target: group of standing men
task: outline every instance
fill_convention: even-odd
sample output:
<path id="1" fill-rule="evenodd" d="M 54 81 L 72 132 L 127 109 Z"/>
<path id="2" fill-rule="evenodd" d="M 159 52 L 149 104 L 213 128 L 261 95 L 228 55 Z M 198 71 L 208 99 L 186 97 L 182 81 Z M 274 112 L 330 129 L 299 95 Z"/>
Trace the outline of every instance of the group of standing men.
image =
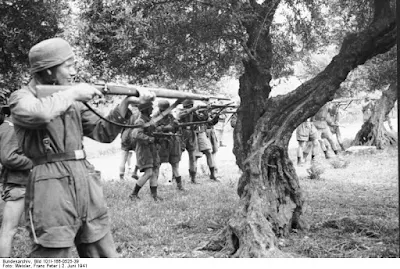
<path id="1" fill-rule="evenodd" d="M 44 257 L 48 258 L 71 257 L 71 247 L 75 246 L 80 257 L 118 257 L 110 230 L 109 217 L 102 186 L 100 173 L 86 159 L 86 154 L 83 147 L 83 135 L 103 143 L 111 143 L 120 133 L 122 128 L 112 122 L 126 125 L 132 114 L 128 107 L 146 104 L 154 100 L 155 94 L 144 89 L 139 90 L 139 97 L 127 97 L 103 119 L 83 104 L 96 96 L 102 96 L 102 92 L 88 84 L 73 84 L 76 73 L 73 49 L 66 41 L 60 38 L 52 38 L 38 43 L 31 48 L 28 56 L 32 78 L 29 84 L 11 94 L 9 102 L 10 112 L 5 112 L 2 108 L 0 138 L 2 173 L 2 198 L 5 202 L 0 235 L 0 257 L 9 257 L 11 252 L 11 243 L 19 222 L 23 210 L 25 210 L 26 221 L 33 244 L 29 257 Z M 63 85 L 68 86 L 66 90 L 54 93 L 46 97 L 38 98 L 38 89 L 39 85 Z"/>
<path id="2" fill-rule="evenodd" d="M 304 164 L 311 150 L 312 153 L 311 158 L 313 160 L 318 153 L 321 147 L 326 159 L 330 158 L 329 151 L 330 147 L 336 156 L 339 152 L 339 147 L 344 151 L 345 149 L 341 135 L 339 123 L 340 118 L 338 105 L 333 103 L 329 103 L 325 105 L 311 118 L 299 125 L 296 131 L 296 137 L 299 144 L 297 151 L 297 164 L 301 166 Z M 336 135 L 337 141 L 338 143 L 334 140 L 334 135 Z"/>
<path id="3" fill-rule="evenodd" d="M 342 151 L 346 151 L 345 150 L 341 134 L 339 122 L 340 120 L 340 111 L 339 113 L 340 103 L 331 102 L 326 104 L 311 118 L 299 125 L 296 131 L 296 137 L 299 144 L 297 152 L 297 163 L 299 166 L 303 165 L 310 151 L 312 152 L 311 160 L 313 160 L 318 153 L 320 148 L 324 152 L 325 158 L 329 159 L 329 149 L 332 149 L 336 156 L 339 152 L 339 146 Z M 368 96 L 362 102 L 363 123 L 367 122 L 371 117 L 375 109 L 376 102 Z M 387 115 L 385 119 L 388 123 L 389 128 L 393 130 L 389 115 Z M 336 136 L 337 144 L 334 138 L 334 134 Z"/>
<path id="4" fill-rule="evenodd" d="M 118 257 L 110 230 L 109 217 L 102 186 L 100 173 L 86 159 L 86 154 L 83 147 L 83 135 L 103 143 L 111 143 L 123 130 L 122 125 L 135 124 L 143 126 L 127 133 L 135 140 L 135 144 L 127 144 L 124 149 L 135 149 L 137 157 L 137 169 L 145 172 L 138 180 L 130 197 L 137 200 L 140 188 L 150 179 L 150 187 L 153 198 L 158 201 L 157 184 L 158 170 L 161 162 L 170 162 L 173 168 L 173 174 L 179 189 L 183 189 L 179 169 L 179 163 L 183 147 L 188 151 L 190 158 L 190 174 L 192 183 L 196 183 L 196 152 L 200 151 L 207 156 L 212 180 L 216 180 L 212 146 L 207 137 L 207 132 L 218 118 L 211 122 L 205 115 L 203 119 L 193 107 L 193 103 L 189 100 L 183 101 L 184 109 L 178 118 L 181 123 L 207 120 L 206 123 L 188 125 L 184 128 L 177 128 L 176 120 L 169 115 L 162 117 L 155 124 L 150 119 L 155 94 L 145 89 L 138 89 L 139 97 L 126 97 L 104 119 L 84 104 L 97 96 L 103 96 L 102 92 L 88 84 L 72 84 L 76 75 L 74 53 L 69 43 L 60 38 L 51 38 L 38 43 L 31 48 L 28 56 L 32 79 L 27 85 L 11 94 L 8 107 L 4 106 L 0 115 L 1 122 L 0 131 L 2 198 L 5 202 L 0 233 L 0 257 L 11 257 L 11 244 L 23 211 L 25 211 L 26 222 L 33 244 L 29 257 L 55 258 L 71 257 L 71 248 L 75 246 L 80 257 Z M 61 85 L 68 86 L 66 90 L 57 92 L 45 97 L 38 98 L 38 89 L 39 85 Z M 170 104 L 165 101 L 159 101 L 160 114 L 168 108 Z M 124 152 L 124 159 L 130 157 Z M 175 134 L 181 131 L 181 137 Z"/>
<path id="5" fill-rule="evenodd" d="M 193 100 L 184 100 L 182 104 L 183 108 L 177 115 L 177 119 L 170 113 L 173 108 L 167 100 L 158 100 L 158 111 L 153 115 L 153 102 L 139 105 L 138 110 L 132 114 L 134 125 L 143 127 L 123 130 L 121 137 L 121 146 L 123 154 L 120 166 L 120 178 L 124 179 L 128 152 L 135 151 L 137 162 L 132 177 L 138 179 L 133 191 L 129 197 L 133 200 L 139 199 L 138 192 L 149 179 L 150 183 L 150 189 L 152 196 L 155 201 L 162 200 L 157 192 L 159 171 L 161 163 L 169 163 L 172 168 L 172 177 L 176 182 L 178 190 L 184 190 L 179 168 L 182 153 L 187 150 L 189 158 L 189 172 L 191 183 L 198 184 L 196 177 L 197 173 L 197 159 L 204 154 L 207 159 L 207 163 L 210 170 L 210 179 L 213 181 L 218 181 L 216 174 L 215 155 L 218 149 L 219 143 L 214 130 L 213 126 L 218 122 L 219 116 L 212 117 L 207 110 L 199 110 L 197 106 L 194 106 Z M 139 170 L 144 173 L 138 178 L 136 170 Z M 152 122 L 150 126 L 145 125 Z M 130 161 L 127 166 L 130 167 Z"/>

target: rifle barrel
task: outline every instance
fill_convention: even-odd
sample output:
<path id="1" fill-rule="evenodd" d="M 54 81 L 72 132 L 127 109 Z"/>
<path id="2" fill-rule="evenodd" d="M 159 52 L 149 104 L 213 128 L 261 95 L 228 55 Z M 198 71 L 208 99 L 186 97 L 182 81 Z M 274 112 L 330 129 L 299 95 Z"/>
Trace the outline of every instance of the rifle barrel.
<path id="1" fill-rule="evenodd" d="M 346 103 L 352 101 L 357 101 L 365 99 L 363 98 L 343 98 L 341 99 L 335 99 L 330 102 L 335 103 Z"/>
<path id="2" fill-rule="evenodd" d="M 101 91 L 105 94 L 114 95 L 139 96 L 138 89 L 146 89 L 151 91 L 155 93 L 157 97 L 170 98 L 182 99 L 203 100 L 215 99 L 226 100 L 231 100 L 228 98 L 216 96 L 210 96 L 192 93 L 160 88 L 155 88 L 130 85 L 105 84 L 99 85 L 95 84 L 91 86 L 93 86 Z M 70 88 L 70 85 L 37 85 L 38 92 L 37 93 L 39 98 L 49 96 L 55 92 L 64 91 Z"/>

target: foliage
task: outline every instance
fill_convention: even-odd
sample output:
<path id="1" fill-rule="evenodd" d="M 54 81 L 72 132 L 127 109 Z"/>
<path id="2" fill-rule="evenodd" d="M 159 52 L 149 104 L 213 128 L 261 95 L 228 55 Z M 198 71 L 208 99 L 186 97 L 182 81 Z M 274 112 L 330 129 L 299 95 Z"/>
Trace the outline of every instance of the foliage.
<path id="1" fill-rule="evenodd" d="M 145 83 L 152 81 L 173 85 L 178 84 L 180 88 L 188 89 L 205 88 L 209 82 L 214 82 L 227 73 L 240 71 L 242 67 L 240 59 L 247 58 L 247 51 L 251 49 L 246 47 L 247 35 L 243 25 L 257 15 L 254 10 L 235 1 L 154 1 L 114 2 L 97 0 L 80 2 L 81 18 L 84 23 L 80 44 L 85 48 L 85 53 L 90 60 L 97 76 L 108 79 L 117 75 L 127 76 L 132 82 Z M 301 39 L 303 43 L 302 50 L 314 48 L 322 46 L 320 36 L 326 32 L 327 23 L 318 5 L 301 5 L 288 1 L 289 4 L 280 16 L 285 17 L 285 21 L 277 20 L 271 31 L 274 46 L 272 74 L 276 77 L 292 74 L 291 63 L 299 55 L 295 51 L 297 39 Z M 305 21 L 303 8 L 311 9 L 312 19 Z M 328 36 L 323 40 L 329 40 Z"/>
<path id="2" fill-rule="evenodd" d="M 32 46 L 40 41 L 54 36 L 61 33 L 63 28 L 63 17 L 68 15 L 69 10 L 66 1 L 37 0 L 35 1 L 13 0 L 0 1 L 0 13 L 2 17 L 0 24 L 0 102 L 5 102 L 11 92 L 20 87 L 20 84 L 28 79 L 28 51 Z"/>
<path id="3" fill-rule="evenodd" d="M 322 180 L 321 176 L 325 171 L 325 167 L 319 162 L 314 161 L 310 167 L 306 170 L 309 175 L 309 179 L 316 180 Z"/>
<path id="4" fill-rule="evenodd" d="M 330 163 L 331 164 L 333 168 L 337 169 L 341 169 L 345 168 L 349 165 L 349 161 L 345 159 L 340 157 L 337 157 L 333 159 Z"/>
<path id="5" fill-rule="evenodd" d="M 81 18 L 86 23 L 83 27 L 81 41 L 84 45 L 98 77 L 109 79 L 119 75 L 126 76 L 131 83 L 142 83 L 157 82 L 166 85 L 177 85 L 184 89 L 192 89 L 206 86 L 208 81 L 215 81 L 222 75 L 228 72 L 232 62 L 238 59 L 234 28 L 231 24 L 231 14 L 221 11 L 222 3 L 220 8 L 191 1 L 163 1 L 162 3 L 145 1 L 111 3 L 107 1 L 84 1 L 79 5 L 82 11 Z"/>
<path id="6" fill-rule="evenodd" d="M 352 71 L 349 75 L 346 81 L 341 84 L 341 87 L 338 93 L 337 92 L 338 96 L 354 96 L 361 92 L 373 92 L 377 90 L 382 91 L 386 89 L 390 84 L 396 82 L 397 78 L 397 46 L 394 46 L 391 50 L 384 54 L 380 54 L 368 61 L 363 65 Z"/>
<path id="7" fill-rule="evenodd" d="M 242 69 L 241 59 L 246 59 L 253 48 L 248 48 L 246 44 L 248 38 L 244 24 L 257 16 L 257 6 L 246 1 L 190 1 L 186 0 L 148 1 L 123 1 L 87 0 L 78 2 L 82 24 L 78 43 L 84 50 L 83 54 L 90 63 L 85 66 L 97 79 L 114 80 L 120 76 L 132 83 L 144 84 L 153 82 L 165 86 L 184 90 L 201 91 L 213 91 L 216 81 L 226 74 L 240 74 Z M 330 1 L 324 0 L 288 0 L 282 1 L 271 29 L 253 29 L 257 31 L 271 31 L 273 55 L 271 72 L 274 78 L 291 75 L 293 71 L 293 62 L 301 60 L 304 66 L 312 66 L 311 53 L 325 54 L 327 46 L 339 47 L 346 33 L 359 31 L 365 27 L 372 17 L 372 0 L 355 1 L 349 2 L 341 0 Z M 323 67 L 317 67 L 308 71 L 308 75 L 313 75 Z M 267 5 L 268 0 L 259 5 Z"/>
<path id="8" fill-rule="evenodd" d="M 365 64 L 367 75 L 368 85 L 370 90 L 382 90 L 390 84 L 397 81 L 397 46 L 394 46 L 391 50 L 384 54 L 379 55 L 375 57 L 369 61 Z"/>

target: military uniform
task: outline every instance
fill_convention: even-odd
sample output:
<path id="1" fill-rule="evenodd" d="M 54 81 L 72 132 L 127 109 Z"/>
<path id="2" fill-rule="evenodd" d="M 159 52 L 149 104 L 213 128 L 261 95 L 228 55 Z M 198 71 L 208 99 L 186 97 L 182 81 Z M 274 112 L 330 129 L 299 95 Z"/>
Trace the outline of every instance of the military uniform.
<path id="1" fill-rule="evenodd" d="M 223 144 L 223 136 L 226 120 L 226 114 L 220 114 L 218 118 L 218 122 L 215 124 L 214 128 L 210 128 L 215 130 L 214 132 L 215 138 L 211 138 L 216 140 L 217 145 L 222 147 L 226 145 Z M 213 151 L 216 152 L 215 149 L 214 144 L 213 147 Z M 212 132 L 211 135 L 208 137 L 212 137 Z M 213 145 L 213 141 L 211 139 L 211 141 Z"/>
<path id="2" fill-rule="evenodd" d="M 160 163 L 168 163 L 172 164 L 180 162 L 181 159 L 182 147 L 180 136 L 176 136 L 164 137 L 159 140 L 160 149 L 159 151 Z M 162 133 L 165 129 L 166 132 L 176 133 L 174 126 L 176 122 L 176 120 L 172 114 L 168 114 L 157 123 L 157 130 L 160 130 Z M 158 113 L 154 115 L 156 117 L 160 114 Z"/>
<path id="3" fill-rule="evenodd" d="M 38 99 L 36 95 L 36 85 L 33 79 L 28 86 L 13 93 L 10 100 L 11 111 L 14 120 L 16 136 L 25 155 L 33 160 L 34 166 L 30 175 L 27 190 L 27 211 L 31 234 L 36 244 L 48 248 L 66 248 L 83 243 L 92 243 L 98 241 L 110 232 L 109 219 L 106 203 L 104 198 L 100 173 L 86 160 L 82 142 L 84 136 L 106 143 L 112 142 L 121 131 L 121 127 L 106 122 L 87 109 L 81 102 L 74 102 L 67 92 L 58 92 L 49 97 Z M 130 114 L 125 118 L 121 115 L 117 107 L 111 111 L 107 117 L 110 120 L 126 124 Z"/>
<path id="4" fill-rule="evenodd" d="M 339 145 L 344 152 L 345 149 L 341 134 L 340 125 L 339 127 L 340 116 L 339 107 L 334 104 L 333 105 L 328 111 L 330 112 L 327 115 L 327 122 L 332 134 L 335 134 Z"/>
<path id="5" fill-rule="evenodd" d="M 312 160 L 318 153 L 318 145 L 319 147 L 318 138 L 318 132 L 316 128 L 313 123 L 308 120 L 299 125 L 296 130 L 296 138 L 299 144 L 297 151 L 297 161 L 298 165 L 302 165 L 306 160 L 310 150 L 312 150 Z"/>
<path id="6" fill-rule="evenodd" d="M 309 121 L 305 121 L 298 126 L 296 130 L 296 137 L 297 141 L 304 141 L 308 142 L 309 141 L 313 141 L 317 139 L 318 137 L 318 132 L 316 128 L 313 123 Z"/>
<path id="7" fill-rule="evenodd" d="M 30 170 L 32 167 L 32 161 L 23 155 L 22 151 L 18 145 L 18 141 L 14 133 L 14 126 L 10 118 L 7 118 L 0 126 L 0 162 L 2 165 L 0 181 L 3 185 L 2 198 L 5 202 L 10 201 L 15 201 L 24 198 Z"/>
<path id="8" fill-rule="evenodd" d="M 199 124 L 195 125 L 183 127 L 182 134 L 183 132 L 183 144 L 189 155 L 189 172 L 191 179 L 192 183 L 197 183 L 195 179 L 197 171 L 197 158 L 201 157 L 203 152 L 207 158 L 207 163 L 210 169 L 210 179 L 217 181 L 215 174 L 215 167 L 214 159 L 211 152 L 212 150 L 212 145 L 209 138 L 207 136 L 207 124 Z M 187 114 L 184 110 L 180 112 L 178 117 L 180 122 L 193 122 L 208 121 L 208 115 L 207 111 L 199 112 L 193 111 Z"/>
<path id="9" fill-rule="evenodd" d="M 330 145 L 331 145 L 332 149 L 335 153 L 336 154 L 338 153 L 338 149 L 334 140 L 333 141 L 333 136 L 327 122 L 328 116 L 328 109 L 329 109 L 328 105 L 324 105 L 314 116 L 312 119 L 312 121 L 314 125 L 318 131 L 318 140 L 320 141 L 321 147 L 323 150 L 327 158 L 329 157 L 323 140 L 324 138 L 328 140 Z"/>
<path id="10" fill-rule="evenodd" d="M 159 145 L 155 143 L 155 139 L 153 136 L 146 134 L 145 128 L 135 128 L 132 133 L 134 138 L 136 139 L 136 149 L 135 149 L 137 161 L 137 165 L 144 174 L 140 177 L 136 183 L 133 192 L 130 194 L 129 199 L 134 200 L 139 199 L 138 193 L 145 183 L 150 179 L 150 189 L 152 197 L 156 201 L 162 200 L 162 198 L 158 196 L 157 190 L 158 186 L 158 178 L 160 165 L 159 150 Z M 138 105 L 141 112 L 139 119 L 134 124 L 141 125 L 150 122 L 150 115 L 152 111 L 152 103 Z M 151 126 L 150 129 L 155 128 L 155 126 Z"/>
<path id="11" fill-rule="evenodd" d="M 132 133 L 132 129 L 128 128 L 124 128 L 121 133 L 121 161 L 119 169 L 120 170 L 119 175 L 120 175 L 120 179 L 124 179 L 125 171 L 125 167 L 127 163 L 129 167 L 130 169 L 130 162 L 132 154 L 131 150 L 132 151 L 134 151 L 136 147 L 136 142 L 133 138 L 131 134 Z M 140 111 L 136 108 L 134 107 L 132 111 L 132 114 L 128 122 L 128 125 L 133 125 L 140 115 Z M 137 165 L 132 176 L 137 178 Z"/>
<path id="12" fill-rule="evenodd" d="M 160 158 L 158 152 L 158 148 L 159 146 L 152 142 L 152 137 L 146 134 L 144 128 L 134 128 L 132 134 L 136 142 L 136 146 L 135 151 L 136 153 L 137 165 L 142 172 L 147 168 L 155 168 L 160 166 Z M 150 121 L 150 117 L 143 114 L 141 114 L 139 118 L 136 120 L 135 125 L 145 124 L 145 123 Z"/>
<path id="13" fill-rule="evenodd" d="M 128 128 L 124 128 L 121 132 L 121 148 L 124 152 L 125 151 L 135 150 L 136 146 L 136 142 L 131 135 L 132 129 Z M 133 108 L 132 110 L 132 114 L 127 123 L 129 125 L 134 125 L 137 119 L 139 118 L 140 114 L 139 110 L 137 108 Z"/>

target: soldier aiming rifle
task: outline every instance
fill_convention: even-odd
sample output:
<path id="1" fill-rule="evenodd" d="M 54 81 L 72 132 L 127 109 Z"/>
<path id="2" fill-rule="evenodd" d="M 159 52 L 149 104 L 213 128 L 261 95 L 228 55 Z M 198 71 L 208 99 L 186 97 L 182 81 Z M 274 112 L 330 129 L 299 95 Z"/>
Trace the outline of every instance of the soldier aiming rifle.
<path id="1" fill-rule="evenodd" d="M 172 175 L 176 182 L 178 190 L 184 190 L 179 170 L 179 163 L 181 159 L 182 150 L 181 145 L 181 138 L 179 134 L 177 134 L 178 128 L 178 123 L 172 114 L 168 114 L 161 120 L 156 124 L 156 131 L 159 133 L 155 133 L 160 137 L 160 149 L 159 154 L 161 163 L 170 163 L 172 168 Z M 170 107 L 170 103 L 166 100 L 160 100 L 158 103 L 159 112 L 154 115 L 156 116 L 165 111 Z"/>
<path id="2" fill-rule="evenodd" d="M 184 148 L 187 150 L 189 157 L 189 173 L 192 184 L 199 184 L 196 180 L 197 168 L 197 157 L 201 157 L 197 153 L 202 153 L 206 155 L 207 161 L 210 171 L 210 179 L 214 181 L 218 181 L 215 170 L 215 165 L 211 150 L 212 150 L 212 145 L 206 134 L 207 124 L 211 122 L 208 115 L 207 111 L 195 112 L 199 108 L 194 106 L 193 100 L 185 100 L 183 103 L 183 110 L 179 113 L 178 118 L 180 122 L 179 126 L 182 128 L 182 140 Z"/>

